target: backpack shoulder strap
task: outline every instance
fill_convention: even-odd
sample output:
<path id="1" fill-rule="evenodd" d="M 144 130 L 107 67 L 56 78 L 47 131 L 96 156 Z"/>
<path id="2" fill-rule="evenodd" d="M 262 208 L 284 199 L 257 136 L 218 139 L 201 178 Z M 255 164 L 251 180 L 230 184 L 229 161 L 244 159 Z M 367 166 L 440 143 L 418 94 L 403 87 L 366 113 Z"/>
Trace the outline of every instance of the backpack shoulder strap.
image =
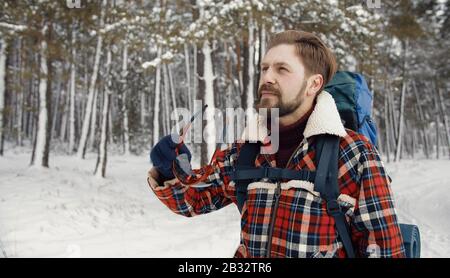
<path id="1" fill-rule="evenodd" d="M 339 195 L 338 178 L 338 165 L 339 143 L 339 137 L 332 135 L 322 135 L 317 138 L 316 147 L 316 155 L 315 159 L 317 167 L 315 185 L 315 191 L 319 192 L 325 200 L 327 204 L 327 212 L 334 218 L 337 231 L 342 241 L 348 257 L 353 258 L 355 257 L 349 230 L 348 224 L 346 220 L 345 215 L 337 201 Z"/>
<path id="2" fill-rule="evenodd" d="M 256 158 L 259 153 L 261 144 L 260 142 L 254 143 L 245 142 L 241 148 L 235 167 L 235 171 L 241 171 L 251 169 L 255 167 L 255 162 Z M 237 202 L 239 211 L 242 213 L 242 209 L 245 202 L 247 198 L 247 189 L 248 185 L 253 179 L 252 177 L 248 179 L 240 179 L 235 181 L 235 185 Z"/>

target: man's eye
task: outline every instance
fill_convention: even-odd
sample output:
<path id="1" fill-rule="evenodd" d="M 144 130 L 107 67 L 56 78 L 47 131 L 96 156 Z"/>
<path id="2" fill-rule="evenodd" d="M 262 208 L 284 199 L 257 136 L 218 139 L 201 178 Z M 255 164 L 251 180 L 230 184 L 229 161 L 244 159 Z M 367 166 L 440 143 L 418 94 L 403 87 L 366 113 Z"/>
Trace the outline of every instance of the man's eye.
<path id="1" fill-rule="evenodd" d="M 280 71 L 288 71 L 288 69 L 283 67 L 279 68 Z"/>
<path id="2" fill-rule="evenodd" d="M 261 71 L 263 72 L 267 71 L 267 68 L 262 68 Z"/>

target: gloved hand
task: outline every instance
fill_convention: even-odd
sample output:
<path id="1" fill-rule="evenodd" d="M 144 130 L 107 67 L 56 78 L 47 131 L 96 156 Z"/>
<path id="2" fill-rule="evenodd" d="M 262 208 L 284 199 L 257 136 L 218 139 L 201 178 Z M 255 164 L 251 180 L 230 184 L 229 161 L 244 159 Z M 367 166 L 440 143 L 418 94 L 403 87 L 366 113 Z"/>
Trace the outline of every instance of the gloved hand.
<path id="1" fill-rule="evenodd" d="M 152 149 L 150 153 L 150 158 L 154 166 L 163 177 L 166 180 L 175 178 L 172 169 L 173 162 L 176 158 L 176 154 L 175 150 L 179 139 L 178 135 L 167 135 L 160 140 Z M 190 163 L 192 155 L 189 150 L 184 143 L 180 146 L 179 154 L 185 153 L 188 157 Z M 172 137 L 176 140 L 175 143 Z"/>

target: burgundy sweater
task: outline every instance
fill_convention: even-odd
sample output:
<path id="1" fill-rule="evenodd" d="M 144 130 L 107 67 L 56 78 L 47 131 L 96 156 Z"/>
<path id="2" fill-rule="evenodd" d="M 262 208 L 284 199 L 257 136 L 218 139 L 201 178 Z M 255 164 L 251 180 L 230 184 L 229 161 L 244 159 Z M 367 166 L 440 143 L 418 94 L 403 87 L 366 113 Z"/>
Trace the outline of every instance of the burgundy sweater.
<path id="1" fill-rule="evenodd" d="M 285 168 L 290 157 L 303 139 L 304 138 L 303 133 L 306 126 L 307 121 L 313 110 L 312 107 L 305 115 L 296 122 L 290 125 L 286 126 L 279 126 L 279 151 L 275 154 L 276 160 L 276 166 L 280 168 Z"/>

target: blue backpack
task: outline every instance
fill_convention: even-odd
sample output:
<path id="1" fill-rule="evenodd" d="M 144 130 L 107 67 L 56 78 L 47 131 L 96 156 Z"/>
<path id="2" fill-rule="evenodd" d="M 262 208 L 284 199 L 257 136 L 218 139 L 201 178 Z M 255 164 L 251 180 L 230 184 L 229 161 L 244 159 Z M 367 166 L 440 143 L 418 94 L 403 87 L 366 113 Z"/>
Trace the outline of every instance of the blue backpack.
<path id="1" fill-rule="evenodd" d="M 345 127 L 354 130 L 368 138 L 371 143 L 375 146 L 377 146 L 377 128 L 371 116 L 372 110 L 373 94 L 369 89 L 366 80 L 361 74 L 345 71 L 338 71 L 330 82 L 323 88 L 332 95 L 335 100 L 340 115 Z"/>
<path id="2" fill-rule="evenodd" d="M 371 116 L 372 112 L 373 94 L 369 89 L 366 81 L 363 75 L 347 71 L 338 71 L 330 82 L 323 88 L 332 95 L 335 101 L 338 110 L 345 127 L 353 130 L 365 136 L 375 146 L 377 146 L 377 128 Z M 407 258 L 416 258 L 420 257 L 420 233 L 417 225 L 404 224 L 400 224 L 400 228 L 404 243 Z"/>

